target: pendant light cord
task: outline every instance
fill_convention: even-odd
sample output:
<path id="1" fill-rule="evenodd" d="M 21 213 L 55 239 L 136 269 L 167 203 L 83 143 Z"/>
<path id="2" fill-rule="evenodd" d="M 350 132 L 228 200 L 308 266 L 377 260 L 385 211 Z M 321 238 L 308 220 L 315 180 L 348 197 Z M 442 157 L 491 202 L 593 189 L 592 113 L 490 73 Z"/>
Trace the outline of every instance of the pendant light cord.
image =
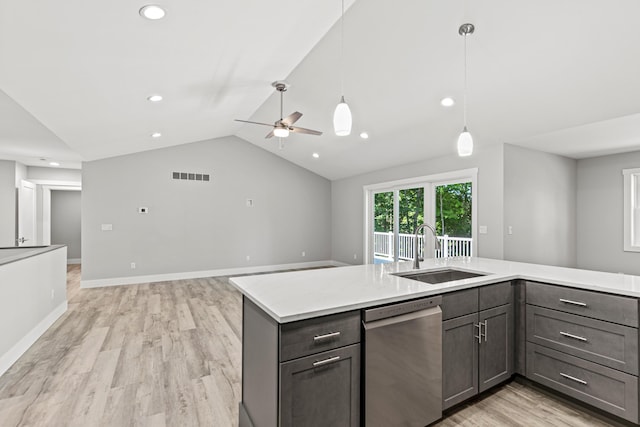
<path id="1" fill-rule="evenodd" d="M 467 124 L 467 111 L 466 113 L 467 107 L 467 34 L 465 31 L 464 38 L 464 82 L 463 105 L 463 109 L 464 127 L 466 131 Z"/>
<path id="2" fill-rule="evenodd" d="M 340 59 L 341 75 L 341 95 L 344 100 L 344 0 L 342 0 L 341 19 L 341 55 Z"/>

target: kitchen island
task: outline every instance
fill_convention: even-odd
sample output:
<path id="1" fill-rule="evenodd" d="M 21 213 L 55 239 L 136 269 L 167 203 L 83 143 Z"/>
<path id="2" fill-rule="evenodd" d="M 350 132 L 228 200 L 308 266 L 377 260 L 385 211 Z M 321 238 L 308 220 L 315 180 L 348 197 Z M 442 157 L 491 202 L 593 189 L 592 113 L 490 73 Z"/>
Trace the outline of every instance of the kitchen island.
<path id="1" fill-rule="evenodd" d="M 67 310 L 66 285 L 66 245 L 53 245 L 53 246 L 0 248 L 0 376 Z"/>
<path id="2" fill-rule="evenodd" d="M 361 310 L 406 301 L 443 296 L 443 408 L 448 408 L 510 377 L 516 373 L 623 419 L 638 423 L 638 299 L 640 295 L 640 277 L 634 276 L 478 258 L 425 260 L 420 271 L 453 269 L 484 274 L 476 277 L 431 284 L 401 277 L 413 270 L 410 262 L 346 267 L 232 278 L 231 283 L 244 295 L 243 344 L 243 400 L 240 408 L 241 426 L 292 426 L 291 418 L 323 417 L 313 412 L 324 404 L 333 409 L 331 415 L 347 421 L 343 425 L 359 425 L 361 381 Z M 336 361 L 334 372 L 301 367 L 328 360 Z M 455 359 L 465 344 L 474 357 L 472 361 Z M 547 334 L 555 327 L 559 328 L 559 338 Z M 483 388 L 483 369 L 487 369 L 486 384 Z M 329 339 L 323 338 L 337 331 L 341 333 Z M 322 374 L 316 383 L 313 375 Z M 492 335 L 500 340 L 486 340 Z"/>

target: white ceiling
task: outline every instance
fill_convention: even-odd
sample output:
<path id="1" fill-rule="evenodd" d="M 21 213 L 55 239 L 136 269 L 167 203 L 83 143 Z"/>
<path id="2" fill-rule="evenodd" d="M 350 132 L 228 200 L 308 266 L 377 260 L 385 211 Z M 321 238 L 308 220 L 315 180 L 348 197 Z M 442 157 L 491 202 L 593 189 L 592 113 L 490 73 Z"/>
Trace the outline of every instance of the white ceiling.
<path id="1" fill-rule="evenodd" d="M 217 2 L 192 2 L 166 1 L 167 19 L 155 22 L 143 20 L 136 12 L 144 4 L 121 0 L 99 4 L 77 0 L 62 2 L 23 2 L 0 0 L 0 88 L 22 109 L 34 116 L 34 135 L 48 127 L 54 144 L 63 141 L 85 161 L 234 134 L 331 180 L 455 152 L 455 140 L 462 127 L 463 38 L 456 31 L 464 21 L 476 24 L 476 33 L 468 37 L 468 124 L 478 147 L 507 142 L 577 158 L 640 149 L 640 58 L 636 24 L 640 3 L 636 0 L 539 0 L 519 3 L 512 0 L 402 0 L 363 0 L 354 3 L 345 16 L 345 95 L 354 115 L 354 130 L 349 137 L 333 136 L 331 115 L 340 96 L 339 26 L 340 1 L 292 0 Z M 271 123 L 279 118 L 279 100 L 269 83 L 285 78 L 292 84 L 285 96 L 285 115 L 296 110 L 305 114 L 296 125 L 325 131 L 322 137 L 293 134 L 279 150 L 277 139 L 264 140 L 269 128 L 233 122 L 234 117 Z M 442 108 L 438 100 L 451 95 L 458 103 L 452 108 Z M 6 122 L 2 118 L 0 158 L 6 150 Z M 158 104 L 148 103 L 145 97 L 160 92 L 166 99 Z M 372 136 L 366 142 L 357 137 L 362 129 Z M 164 137 L 154 141 L 149 135 L 158 130 Z M 320 159 L 312 159 L 311 152 L 319 152 Z"/>

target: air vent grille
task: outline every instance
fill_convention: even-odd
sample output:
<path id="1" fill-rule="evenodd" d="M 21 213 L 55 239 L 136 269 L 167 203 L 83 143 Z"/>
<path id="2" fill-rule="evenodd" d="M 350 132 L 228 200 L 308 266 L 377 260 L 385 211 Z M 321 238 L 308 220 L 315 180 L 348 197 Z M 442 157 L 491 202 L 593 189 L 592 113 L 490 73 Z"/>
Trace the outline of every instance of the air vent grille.
<path id="1" fill-rule="evenodd" d="M 182 180 L 197 181 L 210 182 L 210 174 L 197 173 L 187 172 L 172 172 L 172 178 L 175 180 Z"/>

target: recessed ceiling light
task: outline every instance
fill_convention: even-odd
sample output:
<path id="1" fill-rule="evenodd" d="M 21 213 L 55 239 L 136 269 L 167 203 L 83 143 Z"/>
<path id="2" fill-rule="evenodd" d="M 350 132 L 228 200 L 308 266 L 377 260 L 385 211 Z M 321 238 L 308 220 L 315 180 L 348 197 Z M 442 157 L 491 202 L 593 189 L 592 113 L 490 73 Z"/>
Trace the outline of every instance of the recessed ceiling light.
<path id="1" fill-rule="evenodd" d="M 454 105 L 455 103 L 455 101 L 450 97 L 446 97 L 441 100 L 441 105 L 445 107 L 450 107 Z"/>
<path id="2" fill-rule="evenodd" d="M 52 162 L 54 161 L 48 163 L 50 164 L 48 165 L 56 167 L 60 166 L 60 163 L 56 162 Z"/>
<path id="3" fill-rule="evenodd" d="M 318 158 L 321 156 L 317 153 L 313 153 L 312 156 L 317 159 Z"/>
<path id="4" fill-rule="evenodd" d="M 150 95 L 152 96 L 147 97 L 147 100 L 153 102 L 158 102 L 162 100 L 164 98 L 160 95 L 156 94 L 154 95 Z"/>
<path id="5" fill-rule="evenodd" d="M 166 14 L 165 10 L 161 7 L 157 5 L 144 5 L 139 11 L 140 15 L 148 19 L 153 20 L 158 20 L 163 18 Z"/>
<path id="6" fill-rule="evenodd" d="M 362 132 L 361 131 L 360 136 L 363 139 L 367 139 L 369 138 L 369 134 L 366 132 Z"/>
<path id="7" fill-rule="evenodd" d="M 158 138 L 162 136 L 163 135 L 159 132 L 155 132 L 151 134 L 151 137 L 154 138 Z"/>

